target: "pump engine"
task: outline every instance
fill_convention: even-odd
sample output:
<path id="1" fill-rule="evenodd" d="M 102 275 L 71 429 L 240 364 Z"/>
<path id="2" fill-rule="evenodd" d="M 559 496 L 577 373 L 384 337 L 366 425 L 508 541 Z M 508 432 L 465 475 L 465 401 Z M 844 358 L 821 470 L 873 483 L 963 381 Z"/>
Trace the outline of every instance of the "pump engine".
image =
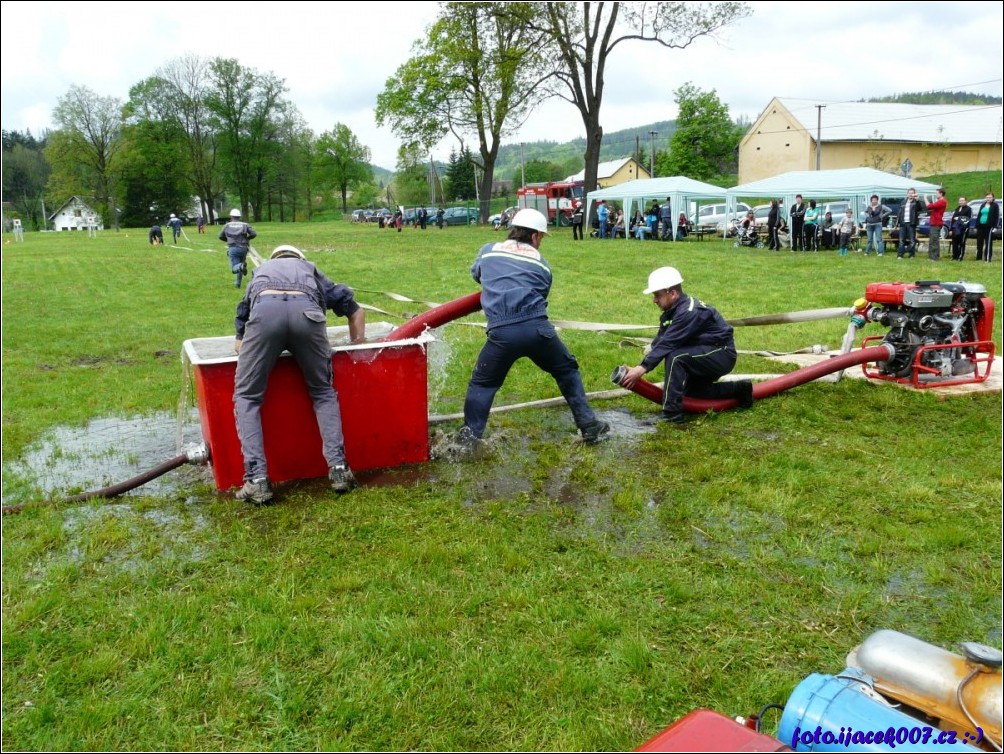
<path id="1" fill-rule="evenodd" d="M 986 381 L 996 351 L 991 337 L 995 302 L 986 296 L 985 286 L 976 283 L 923 280 L 914 283 L 871 283 L 866 288 L 865 297 L 857 301 L 852 321 L 859 327 L 870 321 L 891 328 L 885 336 L 868 336 L 861 346 L 874 345 L 877 339 L 894 347 L 895 353 L 891 360 L 863 366 L 866 376 L 914 384 L 918 388 Z"/>

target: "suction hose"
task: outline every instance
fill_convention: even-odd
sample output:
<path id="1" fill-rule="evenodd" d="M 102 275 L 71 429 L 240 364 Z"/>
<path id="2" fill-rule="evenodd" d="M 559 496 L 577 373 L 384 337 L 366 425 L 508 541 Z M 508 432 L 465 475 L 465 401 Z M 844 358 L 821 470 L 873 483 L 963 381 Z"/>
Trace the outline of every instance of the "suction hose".
<path id="1" fill-rule="evenodd" d="M 402 340 L 417 337 L 423 333 L 427 328 L 434 329 L 456 319 L 481 310 L 481 291 L 469 295 L 441 305 L 411 319 L 384 337 L 384 341 Z"/>
<path id="2" fill-rule="evenodd" d="M 760 400 L 834 372 L 841 371 L 849 367 L 865 363 L 887 361 L 894 357 L 894 348 L 888 343 L 841 355 L 753 385 L 753 400 Z M 722 399 L 716 400 L 684 397 L 683 410 L 689 413 L 703 413 L 709 411 L 723 411 L 738 407 L 738 401 L 734 399 Z M 654 383 L 642 379 L 629 389 L 659 405 L 663 403 L 663 389 Z M 611 377 L 613 383 L 619 385 L 625 371 L 623 367 L 618 367 Z"/>
<path id="3" fill-rule="evenodd" d="M 95 498 L 114 498 L 151 481 L 172 470 L 188 463 L 197 464 L 203 464 L 208 462 L 208 451 L 205 445 L 201 444 L 149 470 L 127 480 L 95 491 L 83 493 L 52 502 L 59 503 L 73 503 L 82 502 Z M 29 507 L 36 507 L 39 503 L 27 503 L 18 505 L 4 506 L 2 510 L 3 515 L 18 513 Z"/>

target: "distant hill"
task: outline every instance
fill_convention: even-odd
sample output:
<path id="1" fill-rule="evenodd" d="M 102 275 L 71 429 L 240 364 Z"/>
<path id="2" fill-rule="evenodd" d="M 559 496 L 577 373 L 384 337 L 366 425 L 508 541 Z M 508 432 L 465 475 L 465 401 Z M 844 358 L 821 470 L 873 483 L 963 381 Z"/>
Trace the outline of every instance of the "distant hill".
<path id="1" fill-rule="evenodd" d="M 373 174 L 375 182 L 379 185 L 385 185 L 389 184 L 393 177 L 394 171 L 383 168 L 373 164 L 369 164 Z"/>
<path id="2" fill-rule="evenodd" d="M 658 122 L 604 134 L 600 157 L 601 162 L 632 156 L 638 142 L 647 156 L 650 152 L 651 140 L 650 131 L 657 131 L 655 141 L 657 150 L 664 150 L 675 129 L 675 120 Z M 537 159 L 568 165 L 570 174 L 580 171 L 584 166 L 585 138 L 579 138 L 563 142 L 548 141 L 526 142 L 522 145 L 522 159 L 526 162 Z M 521 148 L 518 144 L 505 144 L 500 148 L 495 173 L 497 179 L 506 180 L 520 167 Z"/>
<path id="3" fill-rule="evenodd" d="M 927 105 L 940 105 L 944 104 L 959 105 L 1001 105 L 1003 98 L 965 92 L 934 91 L 932 92 L 904 93 L 880 98 L 872 98 L 867 102 L 896 103 Z"/>
<path id="4" fill-rule="evenodd" d="M 508 180 L 521 165 L 521 157 L 526 162 L 540 160 L 567 165 L 569 174 L 574 174 L 584 168 L 585 138 L 578 138 L 566 142 L 548 141 L 524 142 L 521 149 L 520 144 L 503 144 L 500 148 L 495 170 L 495 180 Z M 656 131 L 655 143 L 657 151 L 667 149 L 668 142 L 675 130 L 675 121 L 662 121 L 604 134 L 600 158 L 601 162 L 632 156 L 638 142 L 646 155 L 650 153 L 652 138 L 649 132 Z M 371 166 L 377 181 L 389 182 L 394 172 L 375 166 Z"/>

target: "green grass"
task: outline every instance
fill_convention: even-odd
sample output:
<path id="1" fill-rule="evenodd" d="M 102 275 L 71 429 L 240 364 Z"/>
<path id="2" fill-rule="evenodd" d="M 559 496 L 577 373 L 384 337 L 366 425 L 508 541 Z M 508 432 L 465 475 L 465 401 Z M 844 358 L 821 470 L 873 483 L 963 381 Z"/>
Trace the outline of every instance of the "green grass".
<path id="1" fill-rule="evenodd" d="M 180 494 L 131 496 L 111 503 L 37 508 L 3 520 L 3 734 L 5 750 L 252 749 L 599 750 L 632 748 L 697 706 L 743 715 L 784 699 L 809 672 L 839 672 L 847 652 L 875 629 L 893 628 L 950 649 L 963 639 L 1001 645 L 1001 396 L 955 397 L 846 380 L 802 386 L 754 406 L 585 448 L 577 442 L 567 408 L 520 411 L 492 416 L 490 457 L 472 464 L 436 459 L 393 482 L 334 498 L 315 480 L 281 485 L 276 506 L 253 510 L 200 482 Z M 149 247 L 142 229 L 98 236 L 27 233 L 25 243 L 3 245 L 3 452 L 5 495 L 26 495 L 34 480 L 10 478 L 8 469 L 51 429 L 101 417 L 174 412 L 181 388 L 180 345 L 186 338 L 230 335 L 237 296 L 219 241 L 190 234 L 196 251 Z M 557 319 L 653 324 L 658 312 L 641 290 L 652 267 L 678 265 L 688 289 L 732 317 L 852 304 L 868 282 L 937 277 L 978 281 L 1000 302 L 1001 270 L 995 265 L 741 251 L 715 240 L 677 244 L 574 242 L 561 229 L 542 247 L 556 274 L 549 312 Z M 332 278 L 356 287 L 359 299 L 402 316 L 424 310 L 371 292 L 390 290 L 419 300 L 446 301 L 477 290 L 467 271 L 479 244 L 500 236 L 481 227 L 394 231 L 342 223 L 257 225 L 259 250 L 294 242 Z M 432 413 L 458 412 L 483 333 L 457 324 L 442 331 L 451 357 L 433 382 Z M 641 358 L 615 335 L 565 331 L 589 390 L 607 389 L 612 368 Z M 740 349 L 790 350 L 819 342 L 837 348 L 847 322 L 831 321 L 737 330 Z M 555 384 L 529 364 L 520 363 L 498 396 L 500 404 L 555 396 Z M 632 424 L 653 417 L 655 405 L 631 396 L 595 404 L 598 410 Z M 788 368 L 746 354 L 737 371 L 774 373 Z"/>

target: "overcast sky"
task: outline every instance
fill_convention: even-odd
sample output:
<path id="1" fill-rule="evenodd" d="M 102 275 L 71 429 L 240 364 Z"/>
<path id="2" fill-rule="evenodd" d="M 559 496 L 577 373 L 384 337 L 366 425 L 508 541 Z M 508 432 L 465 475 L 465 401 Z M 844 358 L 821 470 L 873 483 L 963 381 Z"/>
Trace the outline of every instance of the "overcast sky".
<path id="1" fill-rule="evenodd" d="M 373 116 L 376 97 L 388 78 L 409 57 L 413 43 L 436 16 L 438 5 L 432 2 L 270 3 L 187 2 L 3 2 L 2 9 L 3 42 L 0 90 L 2 128 L 37 133 L 52 126 L 51 113 L 58 100 L 73 84 L 85 85 L 100 95 L 128 99 L 128 89 L 168 62 L 187 53 L 238 58 L 242 64 L 285 78 L 291 98 L 316 134 L 331 129 L 336 122 L 345 123 L 371 149 L 374 163 L 393 170 L 399 142 L 388 128 L 377 128 Z M 623 43 L 610 55 L 601 120 L 606 133 L 677 117 L 673 91 L 688 80 L 703 90 L 714 89 L 733 117 L 755 119 L 773 96 L 803 100 L 806 106 L 924 90 L 960 90 L 1002 95 L 1002 2 L 836 2 L 830 3 L 750 2 L 754 15 L 724 32 L 718 40 L 701 39 L 685 50 L 669 50 L 651 43 Z M 541 107 L 508 143 L 547 139 L 561 142 L 585 135 L 576 109 L 568 103 L 557 101 Z M 437 159 L 447 159 L 451 144 L 445 141 L 433 151 Z"/>

